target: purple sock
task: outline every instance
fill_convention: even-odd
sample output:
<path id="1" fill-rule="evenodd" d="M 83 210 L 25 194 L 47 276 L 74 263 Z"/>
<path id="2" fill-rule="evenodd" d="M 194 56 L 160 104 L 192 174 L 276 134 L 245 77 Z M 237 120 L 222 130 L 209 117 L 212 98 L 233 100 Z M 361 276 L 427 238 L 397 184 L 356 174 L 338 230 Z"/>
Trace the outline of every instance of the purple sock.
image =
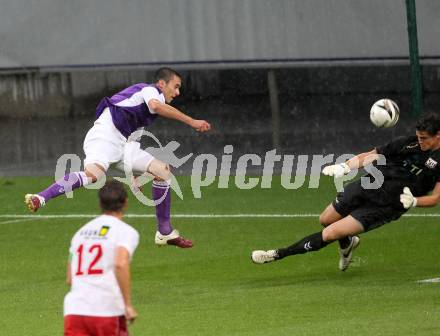
<path id="1" fill-rule="evenodd" d="M 163 198 L 159 204 L 156 204 L 157 230 L 163 235 L 167 235 L 171 233 L 173 229 L 170 222 L 171 193 L 169 189 L 169 184 L 166 182 L 162 182 L 154 181 L 152 185 L 152 197 L 155 201 L 159 200 Z"/>
<path id="2" fill-rule="evenodd" d="M 84 184 L 80 173 L 74 172 L 75 173 L 70 173 L 64 176 L 64 178 L 57 181 L 50 186 L 46 189 L 38 194 L 44 198 L 46 202 L 53 198 L 66 193 L 67 192 L 71 191 L 80 187 Z"/>

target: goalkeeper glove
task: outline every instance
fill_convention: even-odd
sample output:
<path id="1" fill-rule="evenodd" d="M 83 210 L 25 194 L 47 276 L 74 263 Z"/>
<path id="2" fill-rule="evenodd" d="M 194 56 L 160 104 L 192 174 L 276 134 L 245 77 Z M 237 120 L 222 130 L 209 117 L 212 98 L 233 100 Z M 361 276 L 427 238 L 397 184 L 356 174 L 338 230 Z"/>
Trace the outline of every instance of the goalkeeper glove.
<path id="1" fill-rule="evenodd" d="M 331 165 L 323 168 L 322 173 L 325 175 L 329 176 L 333 176 L 336 178 L 338 178 L 344 176 L 344 175 L 349 173 L 351 169 L 350 168 L 346 163 L 339 163 L 341 164 Z"/>
<path id="2" fill-rule="evenodd" d="M 400 196 L 400 201 L 405 209 L 409 209 L 411 207 L 416 207 L 417 203 L 417 198 L 414 197 L 408 187 L 404 187 L 403 192 Z"/>

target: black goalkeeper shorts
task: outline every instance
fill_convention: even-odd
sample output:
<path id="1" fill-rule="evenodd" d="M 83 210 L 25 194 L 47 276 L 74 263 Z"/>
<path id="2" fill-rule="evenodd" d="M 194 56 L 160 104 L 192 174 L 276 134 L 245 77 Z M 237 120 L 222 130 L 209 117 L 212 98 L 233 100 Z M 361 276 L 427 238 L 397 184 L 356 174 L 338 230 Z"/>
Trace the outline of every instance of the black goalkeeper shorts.
<path id="1" fill-rule="evenodd" d="M 393 207 L 390 203 L 388 194 L 387 195 L 379 189 L 378 190 L 364 189 L 361 184 L 361 180 L 360 179 L 345 186 L 344 191 L 337 194 L 336 200 L 332 202 L 332 205 L 339 214 L 344 217 L 350 215 L 362 224 L 365 232 L 370 231 L 392 221 L 396 220 L 408 210 L 401 208 Z"/>

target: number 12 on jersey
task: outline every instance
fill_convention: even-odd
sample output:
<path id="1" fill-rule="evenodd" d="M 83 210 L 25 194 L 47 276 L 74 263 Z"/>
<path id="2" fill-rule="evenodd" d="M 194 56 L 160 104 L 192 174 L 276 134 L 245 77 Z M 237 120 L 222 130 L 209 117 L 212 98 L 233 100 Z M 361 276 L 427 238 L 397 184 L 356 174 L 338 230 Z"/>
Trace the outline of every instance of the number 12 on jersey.
<path id="1" fill-rule="evenodd" d="M 103 269 L 95 267 L 96 265 L 102 257 L 103 253 L 102 250 L 102 246 L 99 244 L 95 244 L 91 246 L 88 250 L 84 251 L 84 244 L 81 244 L 78 248 L 76 252 L 78 256 L 78 261 L 77 270 L 75 274 L 76 276 L 80 276 L 85 274 L 90 275 L 95 275 L 103 273 Z M 89 260 L 91 261 L 88 266 L 82 264 Z M 86 274 L 85 272 L 86 267 Z"/>

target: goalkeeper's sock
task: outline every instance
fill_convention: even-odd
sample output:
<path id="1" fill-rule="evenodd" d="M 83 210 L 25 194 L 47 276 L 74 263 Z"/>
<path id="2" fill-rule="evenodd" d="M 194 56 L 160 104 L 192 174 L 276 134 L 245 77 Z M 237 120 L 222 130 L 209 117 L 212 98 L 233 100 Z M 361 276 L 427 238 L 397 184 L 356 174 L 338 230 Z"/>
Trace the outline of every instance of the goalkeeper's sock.
<path id="1" fill-rule="evenodd" d="M 90 183 L 89 179 L 84 172 L 75 172 L 67 174 L 63 178 L 57 181 L 47 188 L 47 189 L 37 194 L 43 197 L 46 202 L 53 198 L 71 191 L 78 188 L 86 185 Z"/>
<path id="2" fill-rule="evenodd" d="M 348 237 L 345 237 L 341 239 L 339 239 L 339 245 L 341 249 L 345 249 L 350 245 L 352 238 L 351 236 L 346 236 Z"/>
<path id="3" fill-rule="evenodd" d="M 277 251 L 278 256 L 277 259 L 281 259 L 287 256 L 299 254 L 303 254 L 308 252 L 315 251 L 319 250 L 329 244 L 329 242 L 325 242 L 322 237 L 322 232 L 318 232 L 304 238 L 288 247 L 279 249 Z"/>

